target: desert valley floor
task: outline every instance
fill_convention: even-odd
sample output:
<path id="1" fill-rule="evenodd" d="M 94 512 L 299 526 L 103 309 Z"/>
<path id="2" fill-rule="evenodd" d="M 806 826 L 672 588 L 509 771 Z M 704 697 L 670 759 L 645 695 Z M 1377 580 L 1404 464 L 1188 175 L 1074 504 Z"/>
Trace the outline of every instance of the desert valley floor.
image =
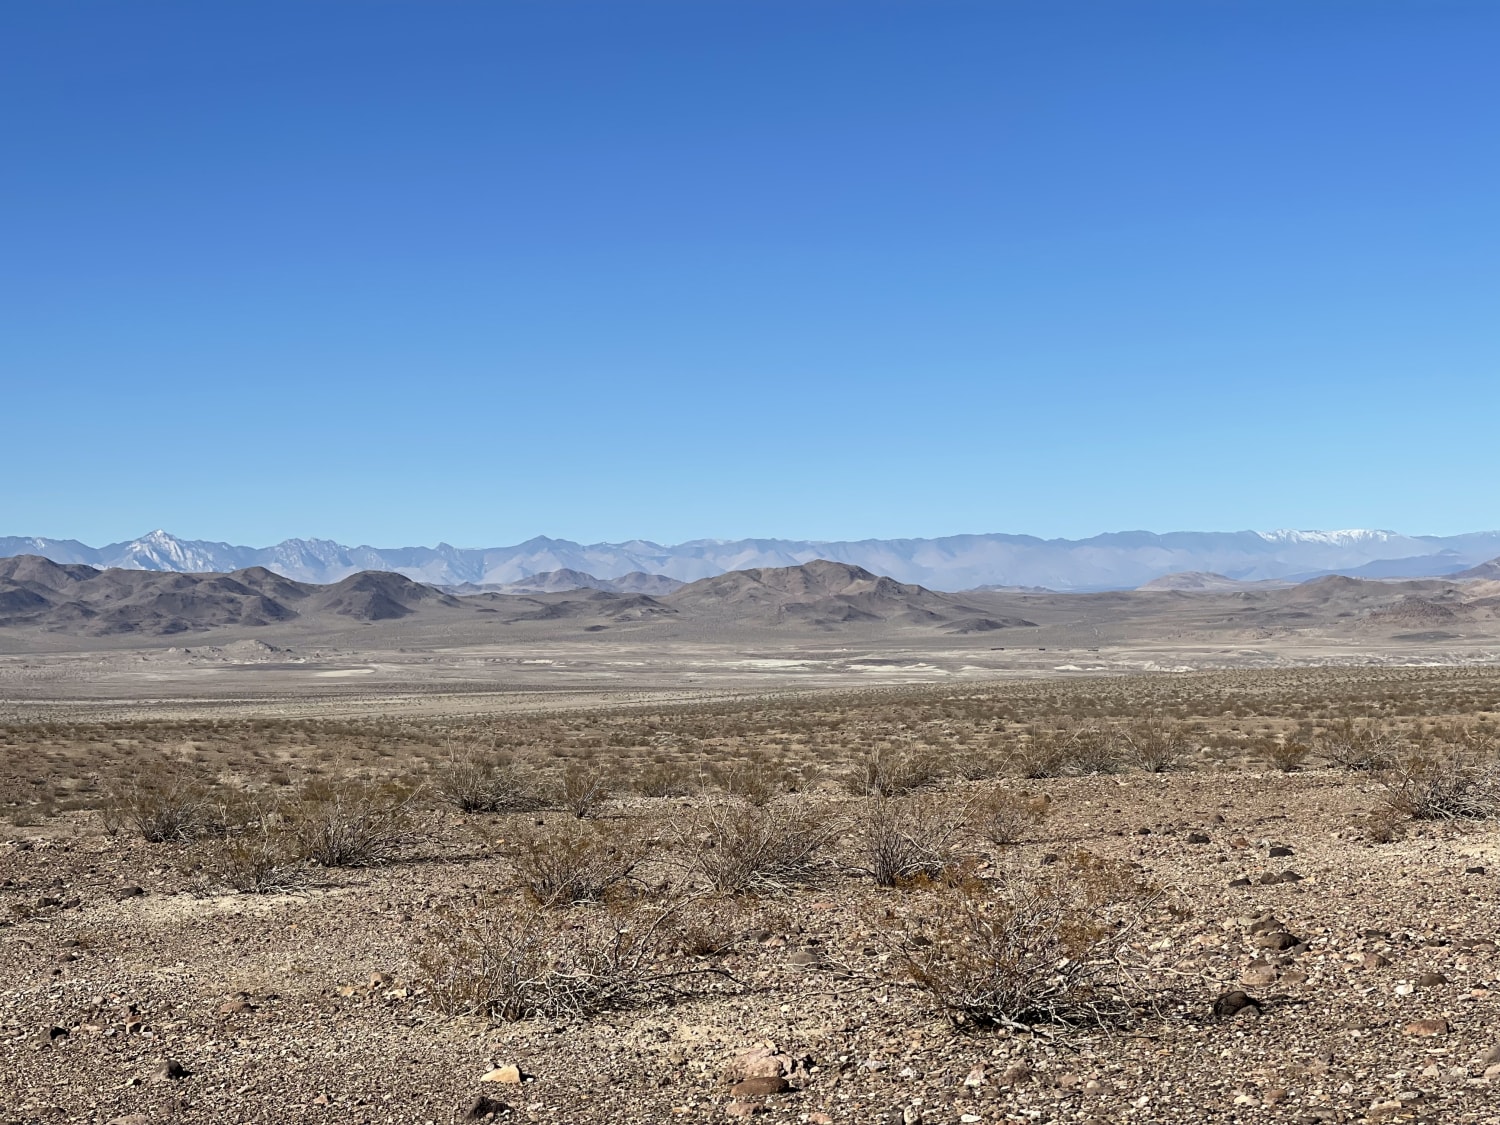
<path id="1" fill-rule="evenodd" d="M 736 1120 L 808 1122 L 1500 1122 L 1500 821 L 1486 815 L 1500 723 L 1500 636 L 1487 583 L 1449 593 L 1436 581 L 1253 594 L 996 595 L 943 606 L 897 590 L 906 619 L 869 620 L 871 601 L 826 603 L 812 616 L 695 605 L 542 596 L 505 622 L 447 605 L 387 618 L 331 612 L 275 623 L 170 632 L 0 628 L 0 1122 L 643 1122 Z"/>

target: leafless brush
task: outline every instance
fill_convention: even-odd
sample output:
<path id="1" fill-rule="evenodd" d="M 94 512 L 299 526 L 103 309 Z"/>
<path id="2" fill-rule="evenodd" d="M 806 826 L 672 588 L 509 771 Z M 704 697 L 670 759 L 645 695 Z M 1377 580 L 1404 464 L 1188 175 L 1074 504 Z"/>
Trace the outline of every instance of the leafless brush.
<path id="1" fill-rule="evenodd" d="M 536 808 L 541 803 L 531 771 L 483 746 L 471 745 L 461 748 L 450 747 L 446 760 L 436 769 L 431 788 L 439 799 L 463 812 L 521 811 Z"/>
<path id="2" fill-rule="evenodd" d="M 961 888 L 936 893 L 930 910 L 898 953 L 906 974 L 956 1027 L 1022 1027 L 1046 1023 L 1073 1026 L 1101 1026 L 1127 1019 L 1134 1007 L 1136 986 L 1124 966 L 1135 927 L 1153 893 L 1125 871 L 1090 860 L 1076 860 L 1046 879 L 1012 874 L 989 894 Z"/>
<path id="3" fill-rule="evenodd" d="M 572 762 L 563 771 L 556 785 L 556 799 L 561 808 L 580 819 L 596 816 L 612 794 L 608 776 L 600 766 L 586 762 Z"/>
<path id="4" fill-rule="evenodd" d="M 1316 748 L 1332 765 L 1351 771 L 1368 772 L 1384 770 L 1395 765 L 1400 752 L 1400 741 L 1397 736 L 1372 722 L 1357 723 L 1349 719 L 1344 719 L 1323 732 L 1316 740 Z"/>
<path id="5" fill-rule="evenodd" d="M 663 967 L 668 953 L 667 924 L 675 908 L 610 910 L 596 907 L 557 913 L 532 905 L 501 904 L 467 914 L 450 913 L 427 935 L 416 959 L 437 1006 L 451 1013 L 484 1015 L 510 1022 L 539 1017 L 580 1019 L 602 1011 L 665 1003 L 708 975 L 728 976 L 723 970 L 692 964 L 676 969 Z"/>
<path id="6" fill-rule="evenodd" d="M 550 908 L 604 900 L 611 890 L 629 881 L 646 852 L 638 837 L 624 828 L 603 829 L 574 821 L 548 828 L 523 827 L 504 842 L 504 851 L 516 870 L 522 887 L 537 905 Z"/>
<path id="7" fill-rule="evenodd" d="M 1464 747 L 1433 746 L 1407 754 L 1382 773 L 1383 799 L 1395 813 L 1419 820 L 1487 819 L 1500 815 L 1500 762 L 1492 757 L 1482 757 Z"/>
<path id="8" fill-rule="evenodd" d="M 184 772 L 169 770 L 153 775 L 139 775 L 116 781 L 107 788 L 102 812 L 106 830 L 114 833 L 127 826 L 146 841 L 153 843 L 187 841 L 206 833 L 212 834 L 222 831 L 223 823 L 220 807 L 201 781 Z"/>
<path id="9" fill-rule="evenodd" d="M 970 808 L 973 824 L 981 835 L 998 845 L 1012 845 L 1020 842 L 1043 821 L 1050 812 L 1051 800 L 1047 795 L 1018 794 L 1002 788 L 996 788 L 981 796 Z"/>
<path id="10" fill-rule="evenodd" d="M 1124 756 L 1134 764 L 1149 773 L 1161 773 L 1176 769 L 1189 749 L 1189 739 L 1185 730 L 1176 724 L 1153 720 L 1137 723 L 1121 731 Z"/>
<path id="11" fill-rule="evenodd" d="M 872 748 L 857 762 L 855 770 L 846 780 L 846 790 L 857 796 L 887 797 L 902 795 L 930 784 L 942 776 L 946 766 L 943 755 L 925 746 L 908 745 L 903 747 L 879 746 Z"/>
<path id="12" fill-rule="evenodd" d="M 299 856 L 325 867 L 371 867 L 391 862 L 413 839 L 412 814 L 416 793 L 366 782 L 353 781 L 327 787 L 310 787 L 291 813 Z"/>
<path id="13" fill-rule="evenodd" d="M 872 876 L 877 885 L 889 887 L 917 878 L 928 880 L 941 877 L 957 863 L 957 843 L 969 820 L 968 806 L 958 807 L 932 794 L 905 798 L 872 798 L 856 818 L 854 834 L 858 856 L 856 869 Z"/>
<path id="14" fill-rule="evenodd" d="M 752 758 L 716 771 L 718 782 L 726 794 L 739 798 L 754 806 L 763 807 L 788 789 L 788 772 L 761 758 Z"/>
<path id="15" fill-rule="evenodd" d="M 713 891 L 723 894 L 776 891 L 806 882 L 814 874 L 816 853 L 841 829 L 839 818 L 800 802 L 782 801 L 760 809 L 724 799 L 705 804 L 687 821 L 679 837 L 689 874 L 703 879 Z"/>
<path id="16" fill-rule="evenodd" d="M 1282 772 L 1289 773 L 1299 770 L 1311 752 L 1311 747 L 1306 743 L 1296 739 L 1287 738 L 1267 740 L 1262 747 L 1262 753 L 1269 764 Z"/>
<path id="17" fill-rule="evenodd" d="M 211 878 L 245 894 L 289 894 L 306 888 L 312 874 L 298 856 L 298 849 L 289 832 L 277 826 L 269 815 L 265 821 L 213 843 L 205 866 Z"/>

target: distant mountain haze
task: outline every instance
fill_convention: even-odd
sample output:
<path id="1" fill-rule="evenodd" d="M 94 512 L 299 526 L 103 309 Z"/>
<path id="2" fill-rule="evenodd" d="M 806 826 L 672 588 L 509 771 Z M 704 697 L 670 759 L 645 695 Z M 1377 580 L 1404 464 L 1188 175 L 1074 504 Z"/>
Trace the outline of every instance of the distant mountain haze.
<path id="1" fill-rule="evenodd" d="M 1500 530 L 1439 537 L 1360 529 L 1335 531 L 1120 532 L 1073 540 L 1002 534 L 854 541 L 813 541 L 774 539 L 698 540 L 667 546 L 643 540 L 590 544 L 540 537 L 512 546 L 484 548 L 347 546 L 324 539 L 293 539 L 262 548 L 182 539 L 160 530 L 130 541 L 95 548 L 74 540 L 0 536 L 0 556 L 38 555 L 58 563 L 133 570 L 225 573 L 256 567 L 302 583 L 330 584 L 363 571 L 387 571 L 458 592 L 524 592 L 583 588 L 665 595 L 679 584 L 736 571 L 797 566 L 821 558 L 941 592 L 987 587 L 1041 587 L 1062 591 L 1132 589 L 1168 575 L 1194 573 L 1235 581 L 1302 580 L 1332 573 L 1374 578 L 1451 576 L 1500 556 Z"/>

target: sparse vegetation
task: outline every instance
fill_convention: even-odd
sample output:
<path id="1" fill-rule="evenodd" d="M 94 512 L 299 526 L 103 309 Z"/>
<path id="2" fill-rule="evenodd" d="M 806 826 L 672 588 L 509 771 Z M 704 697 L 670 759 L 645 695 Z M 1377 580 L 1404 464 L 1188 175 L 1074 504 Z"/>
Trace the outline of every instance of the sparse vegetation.
<path id="1" fill-rule="evenodd" d="M 1450 746 L 1438 744 L 1412 749 L 1382 774 L 1384 800 L 1395 813 L 1416 820 L 1481 820 L 1500 816 L 1500 759 L 1469 746 Z"/>
<path id="2" fill-rule="evenodd" d="M 875 798 L 868 800 L 856 819 L 854 834 L 858 859 L 855 868 L 871 875 L 878 886 L 890 887 L 918 879 L 931 882 L 947 874 L 958 862 L 956 851 L 959 837 L 967 826 L 969 810 L 934 795 L 923 794 L 904 798 Z"/>
<path id="3" fill-rule="evenodd" d="M 1263 752 L 1266 759 L 1274 768 L 1287 773 L 1293 772 L 1301 768 L 1311 754 L 1311 747 L 1305 742 L 1291 737 L 1267 740 L 1264 745 Z"/>
<path id="4" fill-rule="evenodd" d="M 291 812 L 298 856 L 327 868 L 376 866 L 392 862 L 413 839 L 412 817 L 417 793 L 367 782 L 351 781 L 329 785 L 309 786 Z"/>
<path id="5" fill-rule="evenodd" d="M 1177 768 L 1188 751 L 1190 745 L 1187 733 L 1179 725 L 1161 721 L 1149 721 L 1132 724 L 1122 731 L 1122 739 L 1126 758 L 1138 767 L 1150 773 L 1161 773 Z"/>
<path id="6" fill-rule="evenodd" d="M 204 866 L 211 880 L 245 894 L 288 894 L 304 889 L 310 881 L 311 874 L 301 856 L 293 834 L 281 826 L 276 812 L 267 812 L 262 818 L 242 831 L 227 835 L 210 843 Z"/>
<path id="7" fill-rule="evenodd" d="M 146 842 L 157 843 L 188 841 L 202 834 L 223 831 L 222 809 L 200 780 L 184 772 L 168 769 L 150 774 L 137 774 L 109 785 L 104 798 L 102 812 L 106 829 L 113 832 L 128 828 Z"/>
<path id="8" fill-rule="evenodd" d="M 1377 722 L 1365 721 L 1358 724 L 1350 718 L 1340 720 L 1323 733 L 1317 743 L 1320 753 L 1333 765 L 1350 771 L 1371 772 L 1390 768 L 1395 763 L 1398 752 L 1398 742 L 1394 734 Z"/>
<path id="9" fill-rule="evenodd" d="M 499 902 L 467 914 L 451 914 L 428 934 L 417 959 L 428 989 L 439 1006 L 447 1012 L 480 1015 L 511 1022 L 540 1017 L 587 1017 L 600 1012 L 662 1003 L 708 975 L 725 975 L 721 970 L 692 963 L 665 968 L 661 959 L 670 955 L 668 925 L 675 908 L 626 907 L 612 910 L 594 909 L 562 915 L 538 907 Z"/>
<path id="10" fill-rule="evenodd" d="M 1050 877 L 1011 874 L 984 892 L 959 887 L 935 896 L 899 950 L 906 973 L 952 1023 L 965 1028 L 1003 1027 L 1022 1028 L 1044 1023 L 1072 1026 L 1102 1026 L 1128 1019 L 1142 998 L 1125 967 L 1140 916 L 1155 891 L 1118 866 L 1079 855 Z"/>
<path id="11" fill-rule="evenodd" d="M 609 830 L 575 820 L 547 828 L 519 827 L 513 831 L 504 848 L 524 890 L 539 907 L 554 908 L 584 902 L 599 902 L 630 879 L 644 855 L 644 847 L 632 829 L 615 826 Z"/>
<path id="12" fill-rule="evenodd" d="M 974 802 L 971 813 L 976 827 L 981 835 L 995 844 L 1004 846 L 1018 844 L 1041 824 L 1050 810 L 1050 799 L 1046 794 L 1024 795 L 1015 793 L 1003 788 L 995 787 Z"/>
<path id="13" fill-rule="evenodd" d="M 432 791 L 439 798 L 462 812 L 490 812 L 515 811 L 535 808 L 541 803 L 532 771 L 497 754 L 494 749 L 471 745 L 462 749 L 451 750 L 447 760 L 436 767 Z"/>
<path id="14" fill-rule="evenodd" d="M 783 891 L 812 879 L 819 850 L 839 831 L 841 818 L 829 810 L 801 802 L 783 801 L 761 808 L 728 800 L 706 802 L 689 821 L 680 841 L 689 875 L 699 877 L 714 891 L 721 894 Z"/>
<path id="15" fill-rule="evenodd" d="M 601 766 L 588 761 L 570 762 L 563 770 L 556 786 L 556 799 L 559 806 L 579 819 L 597 816 L 611 794 L 611 784 L 607 773 Z"/>

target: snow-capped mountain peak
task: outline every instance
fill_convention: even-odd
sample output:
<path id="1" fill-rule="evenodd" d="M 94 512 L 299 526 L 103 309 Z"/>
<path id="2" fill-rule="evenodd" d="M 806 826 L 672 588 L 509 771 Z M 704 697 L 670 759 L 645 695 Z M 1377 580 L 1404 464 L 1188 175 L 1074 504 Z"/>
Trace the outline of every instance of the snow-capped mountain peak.
<path id="1" fill-rule="evenodd" d="M 1269 531 L 1259 531 L 1255 533 L 1266 541 L 1276 543 L 1317 544 L 1340 547 L 1381 543 L 1406 537 L 1397 532 L 1375 529 L 1308 530 L 1280 529 Z"/>

